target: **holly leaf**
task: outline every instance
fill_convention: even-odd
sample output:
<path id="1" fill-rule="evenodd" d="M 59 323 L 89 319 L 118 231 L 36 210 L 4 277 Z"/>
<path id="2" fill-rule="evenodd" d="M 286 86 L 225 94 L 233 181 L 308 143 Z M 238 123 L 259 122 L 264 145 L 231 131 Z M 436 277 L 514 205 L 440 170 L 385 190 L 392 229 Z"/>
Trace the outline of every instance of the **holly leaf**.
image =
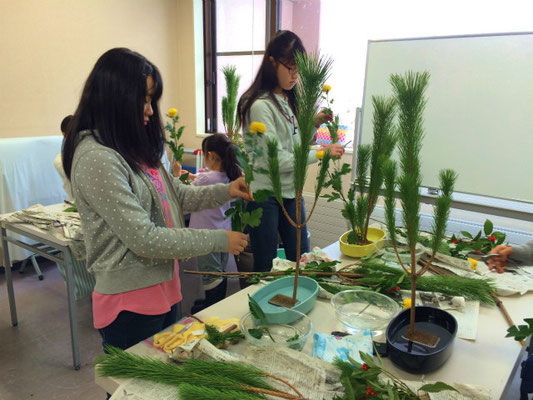
<path id="1" fill-rule="evenodd" d="M 506 238 L 506 234 L 501 232 L 495 232 L 493 233 L 496 239 L 496 243 L 494 244 L 498 245 L 502 244 L 505 240 Z"/>
<path id="2" fill-rule="evenodd" d="M 473 236 L 469 233 L 471 232 L 465 231 L 464 230 L 460 232 L 461 234 L 462 235 L 467 238 L 472 239 L 473 239 Z"/>
<path id="3" fill-rule="evenodd" d="M 484 232 L 486 236 L 490 236 L 493 231 L 493 223 L 488 219 L 487 219 L 484 224 Z"/>
<path id="4" fill-rule="evenodd" d="M 456 391 L 457 393 L 457 390 L 451 386 L 442 382 L 436 382 L 436 383 L 424 385 L 417 390 L 421 391 L 425 391 L 431 393 L 435 393 L 443 391 Z"/>

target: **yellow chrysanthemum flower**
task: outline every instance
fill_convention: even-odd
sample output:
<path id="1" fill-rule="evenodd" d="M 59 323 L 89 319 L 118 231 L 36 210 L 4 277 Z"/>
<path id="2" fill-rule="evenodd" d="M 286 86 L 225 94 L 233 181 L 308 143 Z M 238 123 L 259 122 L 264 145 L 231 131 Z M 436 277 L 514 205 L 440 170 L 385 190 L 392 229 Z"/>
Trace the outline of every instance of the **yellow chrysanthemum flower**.
<path id="1" fill-rule="evenodd" d="M 327 93 L 329 93 L 331 90 L 331 86 L 329 85 L 324 85 L 322 89 L 322 92 Z"/>
<path id="2" fill-rule="evenodd" d="M 409 298 L 405 298 L 403 301 L 403 308 L 406 309 L 411 307 L 412 306 L 411 299 Z"/>
<path id="3" fill-rule="evenodd" d="M 249 132 L 252 133 L 264 134 L 266 132 L 266 128 L 265 124 L 258 122 L 252 122 L 249 127 Z"/>
<path id="4" fill-rule="evenodd" d="M 325 152 L 322 150 L 320 150 L 316 152 L 316 158 L 320 160 L 322 160 L 324 156 Z"/>
<path id="5" fill-rule="evenodd" d="M 178 113 L 178 110 L 175 108 L 170 108 L 167 113 L 170 118 L 174 118 Z"/>

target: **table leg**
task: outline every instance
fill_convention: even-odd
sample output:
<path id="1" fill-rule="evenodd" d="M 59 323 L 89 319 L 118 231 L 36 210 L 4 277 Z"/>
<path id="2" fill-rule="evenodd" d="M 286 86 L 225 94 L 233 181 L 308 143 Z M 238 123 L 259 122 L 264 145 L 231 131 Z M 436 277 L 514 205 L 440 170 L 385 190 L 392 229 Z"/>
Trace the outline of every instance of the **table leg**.
<path id="1" fill-rule="evenodd" d="M 4 264 L 6 280 L 6 284 L 8 292 L 8 296 L 10 308 L 12 324 L 14 326 L 18 326 L 18 318 L 17 320 L 16 306 L 12 278 L 11 261 L 10 263 L 8 244 L 7 239 L 7 234 L 6 230 L 2 225 L 1 230 L 1 240 L 3 252 L 4 260 Z"/>
<path id="2" fill-rule="evenodd" d="M 78 337 L 78 330 L 76 313 L 77 313 L 74 294 L 73 277 L 71 258 L 71 251 L 67 248 L 63 249 L 64 263 L 66 275 L 66 282 L 68 302 L 72 349 L 73 361 L 74 370 L 80 370 L 80 357 Z"/>

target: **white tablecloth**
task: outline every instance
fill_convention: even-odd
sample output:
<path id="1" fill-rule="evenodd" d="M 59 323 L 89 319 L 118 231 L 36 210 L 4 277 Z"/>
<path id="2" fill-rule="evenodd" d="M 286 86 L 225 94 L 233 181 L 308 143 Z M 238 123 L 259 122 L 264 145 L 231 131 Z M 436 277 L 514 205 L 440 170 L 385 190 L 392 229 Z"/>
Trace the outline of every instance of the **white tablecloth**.
<path id="1" fill-rule="evenodd" d="M 66 198 L 66 194 L 63 189 L 61 179 L 53 165 L 54 158 L 60 153 L 63 137 L 59 135 L 51 136 L 20 138 L 12 138 L 0 139 L 0 214 L 16 211 L 36 204 L 49 205 L 63 202 Z M 18 247 L 10 245 L 10 255 L 12 261 L 23 259 L 28 256 L 29 252 Z M 4 265 L 2 259 L 0 265 Z"/>

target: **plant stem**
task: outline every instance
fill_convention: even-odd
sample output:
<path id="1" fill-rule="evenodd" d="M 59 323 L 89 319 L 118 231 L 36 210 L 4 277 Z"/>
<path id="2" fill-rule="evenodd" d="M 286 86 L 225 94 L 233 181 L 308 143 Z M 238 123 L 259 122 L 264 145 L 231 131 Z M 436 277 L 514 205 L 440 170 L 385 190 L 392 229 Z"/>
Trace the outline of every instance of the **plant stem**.
<path id="1" fill-rule="evenodd" d="M 301 221 L 302 192 L 300 190 L 296 198 L 297 201 L 296 206 L 296 215 L 297 227 L 296 250 L 296 263 L 294 283 L 293 294 L 292 298 L 295 303 L 296 301 L 297 291 L 298 287 L 299 269 L 300 265 L 301 249 L 301 230 L 302 226 L 300 225 Z"/>
<path id="2" fill-rule="evenodd" d="M 410 322 L 409 335 L 413 335 L 415 331 L 415 320 L 416 298 L 416 281 L 417 277 L 416 272 L 416 267 L 415 250 L 413 247 L 411 250 L 411 272 L 410 276 L 411 280 L 411 297 L 410 318 Z"/>

